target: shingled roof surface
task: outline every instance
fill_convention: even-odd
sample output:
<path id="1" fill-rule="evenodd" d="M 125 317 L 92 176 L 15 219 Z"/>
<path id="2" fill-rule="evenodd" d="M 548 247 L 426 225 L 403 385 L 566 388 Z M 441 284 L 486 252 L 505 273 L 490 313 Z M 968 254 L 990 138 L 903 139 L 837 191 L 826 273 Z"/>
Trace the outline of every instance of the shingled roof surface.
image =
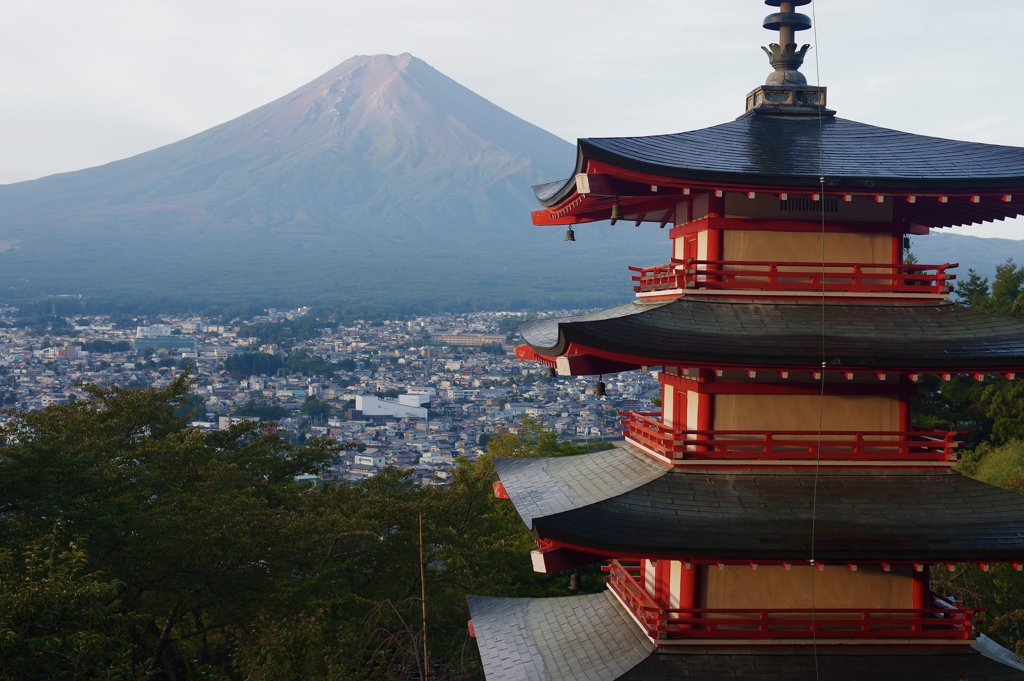
<path id="1" fill-rule="evenodd" d="M 499 475 L 511 501 L 539 538 L 551 539 L 606 555 L 642 555 L 745 560 L 807 560 L 814 523 L 815 555 L 822 562 L 893 561 L 970 562 L 1024 559 L 1024 495 L 982 483 L 948 470 L 864 469 L 821 470 L 805 469 L 663 469 L 659 476 L 640 475 L 628 480 L 591 473 L 594 484 L 609 490 L 604 497 L 592 490 L 580 495 L 578 480 L 587 476 L 592 454 L 551 460 L 531 459 L 512 465 L 497 459 Z M 628 445 L 603 453 L 593 462 L 608 470 L 642 465 L 639 454 Z"/>
<path id="2" fill-rule="evenodd" d="M 790 187 L 818 187 L 822 174 L 829 189 L 986 191 L 1024 187 L 1024 148 L 943 139 L 902 132 L 835 117 L 773 116 L 750 116 L 707 128 L 673 134 L 638 137 L 593 138 L 579 140 L 576 173 L 586 172 L 587 160 L 601 161 L 624 169 L 684 180 Z M 536 197 L 543 205 L 552 206 L 572 192 L 573 180 L 535 186 Z"/>
<path id="3" fill-rule="evenodd" d="M 632 621 L 608 591 L 592 595 L 541 599 L 492 598 L 473 596 L 467 598 L 487 681 L 614 681 L 648 657 L 654 646 Z"/>
<path id="4" fill-rule="evenodd" d="M 810 650 L 748 653 L 654 653 L 618 681 L 673 681 L 680 679 L 695 681 L 724 681 L 739 678 L 781 681 L 887 681 L 925 680 L 930 681 L 1024 681 L 1024 672 L 983 656 L 976 650 L 958 647 L 912 651 L 857 648 L 840 653 L 820 649 L 816 657 Z"/>
<path id="5" fill-rule="evenodd" d="M 886 647 L 854 646 L 842 650 L 785 647 L 758 651 L 697 648 L 659 651 L 626 615 L 620 604 L 607 592 L 592 595 L 539 599 L 467 597 L 478 646 L 487 681 L 672 681 L 679 679 L 714 681 L 741 678 L 787 681 L 902 681 L 922 678 L 931 681 L 1024 681 L 1022 659 L 983 636 L 971 647 L 959 645 L 938 647 L 893 649 Z"/>
<path id="6" fill-rule="evenodd" d="M 825 304 L 724 301 L 689 296 L 666 303 L 637 302 L 582 316 L 527 321 L 518 327 L 524 340 L 535 352 L 548 356 L 562 356 L 573 342 L 598 351 L 643 358 L 642 364 L 679 363 L 805 368 L 820 367 L 823 341 L 827 360 L 833 368 L 958 371 L 1024 369 L 1024 320 L 979 312 L 945 302 L 889 304 L 832 303 Z"/>

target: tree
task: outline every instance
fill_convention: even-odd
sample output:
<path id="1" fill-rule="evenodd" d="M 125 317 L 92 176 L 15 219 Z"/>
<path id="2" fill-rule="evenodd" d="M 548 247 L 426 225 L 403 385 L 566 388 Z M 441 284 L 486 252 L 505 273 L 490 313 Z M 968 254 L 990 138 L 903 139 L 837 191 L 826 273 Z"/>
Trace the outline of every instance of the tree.
<path id="1" fill-rule="evenodd" d="M 959 304 L 977 309 L 984 307 L 990 295 L 988 279 L 980 277 L 973 268 L 969 268 L 967 278 L 957 282 L 954 293 L 957 296 Z"/>
<path id="2" fill-rule="evenodd" d="M 120 613 L 117 598 L 121 584 L 107 580 L 99 573 L 84 574 L 89 561 L 85 551 L 75 542 L 59 546 L 54 535 L 31 543 L 22 550 L 0 550 L 0 660 L 0 681 L 34 678 L 72 678 L 66 672 L 73 671 L 73 678 L 128 678 L 131 667 L 131 648 L 125 635 L 132 617 Z"/>
<path id="3" fill-rule="evenodd" d="M 300 412 L 314 419 L 322 420 L 326 419 L 332 414 L 333 410 L 331 406 L 328 402 L 312 397 L 307 397 L 300 409 Z"/>
<path id="4" fill-rule="evenodd" d="M 436 681 L 481 679 L 479 661 L 466 633 L 466 592 L 524 597 L 569 594 L 569 575 L 535 575 L 528 556 L 534 541 L 510 502 L 493 497 L 495 474 L 491 456 L 458 466 L 448 487 L 420 487 L 408 473 L 389 469 L 360 484 L 310 487 L 294 480 L 301 473 L 321 471 L 343 446 L 315 439 L 297 448 L 252 421 L 207 434 L 186 428 L 190 380 L 186 372 L 164 390 L 87 387 L 89 399 L 30 413 L 13 412 L 0 434 L 0 655 L 8 678 L 74 678 L 101 678 L 402 679 L 423 670 L 418 517 L 423 516 L 431 675 Z M 521 434 L 496 437 L 504 452 L 528 456 L 578 452 L 585 448 L 564 444 L 529 421 Z M 583 569 L 582 589 L 603 587 L 598 568 Z"/>
<path id="5" fill-rule="evenodd" d="M 274 375 L 283 365 L 282 361 L 276 356 L 268 353 L 253 353 L 249 352 L 230 356 L 224 362 L 225 369 L 236 376 L 247 377 L 257 375 Z"/>
<path id="6" fill-rule="evenodd" d="M 190 382 L 187 373 L 163 390 L 87 387 L 91 400 L 51 407 L 39 413 L 12 413 L 10 423 L 0 431 L 6 444 L 0 452 L 0 548 L 12 552 L 51 531 L 57 545 L 89 537 L 88 563 L 81 566 L 83 576 L 102 573 L 118 583 L 118 614 L 132 617 L 124 639 L 132 645 L 133 674 L 161 673 L 182 678 L 196 675 L 204 665 L 223 664 L 255 613 L 282 608 L 305 558 L 292 549 L 298 529 L 295 509 L 301 498 L 295 475 L 320 470 L 335 456 L 338 447 L 318 440 L 297 449 L 251 422 L 208 435 L 185 429 L 185 417 L 175 417 L 175 409 L 187 403 Z"/>
<path id="7" fill-rule="evenodd" d="M 255 417 L 265 421 L 276 421 L 286 417 L 290 413 L 287 408 L 277 404 L 263 404 L 249 400 L 234 412 L 235 416 L 250 417 Z"/>

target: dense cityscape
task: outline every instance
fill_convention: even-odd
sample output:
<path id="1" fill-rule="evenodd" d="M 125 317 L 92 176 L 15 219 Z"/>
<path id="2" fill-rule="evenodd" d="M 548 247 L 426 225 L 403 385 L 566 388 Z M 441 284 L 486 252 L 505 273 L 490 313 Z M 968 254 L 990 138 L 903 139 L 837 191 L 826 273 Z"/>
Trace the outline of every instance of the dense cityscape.
<path id="1" fill-rule="evenodd" d="M 225 429 L 240 418 L 270 421 L 301 442 L 310 437 L 326 437 L 353 444 L 322 478 L 331 481 L 354 481 L 375 475 L 387 465 L 410 471 L 424 484 L 444 483 L 459 456 L 475 460 L 495 431 L 518 431 L 525 416 L 538 426 L 555 431 L 560 439 L 580 442 L 620 438 L 619 410 L 651 411 L 659 389 L 652 374 L 635 372 L 605 377 L 607 396 L 596 397 L 594 378 L 551 377 L 544 366 L 514 360 L 515 325 L 522 315 L 501 311 L 380 321 L 361 320 L 322 328 L 315 338 L 267 343 L 250 332 L 271 329 L 287 338 L 293 323 L 311 323 L 307 307 L 286 311 L 272 310 L 253 320 L 223 324 L 196 317 L 163 317 L 147 325 L 120 328 L 105 316 L 79 317 L 44 326 L 20 323 L 17 308 L 0 309 L 0 397 L 6 409 L 35 411 L 71 400 L 88 399 L 86 385 L 160 388 L 191 366 L 195 407 L 191 427 L 204 430 Z"/>

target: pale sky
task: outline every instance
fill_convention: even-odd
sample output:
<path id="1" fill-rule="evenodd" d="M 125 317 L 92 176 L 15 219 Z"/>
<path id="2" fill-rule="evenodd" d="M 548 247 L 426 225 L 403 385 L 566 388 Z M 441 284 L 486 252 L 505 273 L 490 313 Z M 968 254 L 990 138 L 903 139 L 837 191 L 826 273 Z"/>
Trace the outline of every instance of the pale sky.
<path id="1" fill-rule="evenodd" d="M 408 52 L 514 114 L 563 138 L 671 133 L 727 122 L 742 113 L 745 93 L 762 83 L 771 69 L 759 46 L 777 41 L 777 34 L 760 28 L 763 17 L 775 10 L 759 0 L 521 0 L 505 3 L 463 0 L 87 0 L 10 0 L 0 11 L 0 184 L 103 164 L 173 142 L 231 119 L 298 88 L 353 55 Z M 1024 1 L 889 0 L 817 0 L 799 11 L 816 17 L 815 30 L 798 33 L 798 42 L 814 45 L 802 69 L 810 82 L 829 86 L 829 105 L 843 118 L 922 134 L 1024 147 Z M 971 235 L 1024 238 L 1024 220 L 967 229 Z"/>

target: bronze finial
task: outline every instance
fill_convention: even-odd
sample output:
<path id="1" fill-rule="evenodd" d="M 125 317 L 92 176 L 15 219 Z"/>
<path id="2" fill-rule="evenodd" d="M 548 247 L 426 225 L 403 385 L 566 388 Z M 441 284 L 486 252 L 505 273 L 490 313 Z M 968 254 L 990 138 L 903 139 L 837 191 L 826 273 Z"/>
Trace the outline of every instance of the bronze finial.
<path id="1" fill-rule="evenodd" d="M 779 31 L 780 37 L 779 43 L 774 43 L 762 48 L 768 56 L 770 62 L 775 70 L 766 80 L 766 85 L 806 85 L 806 79 L 799 69 L 810 46 L 806 44 L 799 48 L 795 42 L 795 32 L 811 28 L 812 24 L 810 18 L 794 11 L 794 7 L 810 4 L 811 0 L 765 0 L 766 5 L 779 7 L 780 11 L 765 18 L 763 24 L 766 29 Z"/>

